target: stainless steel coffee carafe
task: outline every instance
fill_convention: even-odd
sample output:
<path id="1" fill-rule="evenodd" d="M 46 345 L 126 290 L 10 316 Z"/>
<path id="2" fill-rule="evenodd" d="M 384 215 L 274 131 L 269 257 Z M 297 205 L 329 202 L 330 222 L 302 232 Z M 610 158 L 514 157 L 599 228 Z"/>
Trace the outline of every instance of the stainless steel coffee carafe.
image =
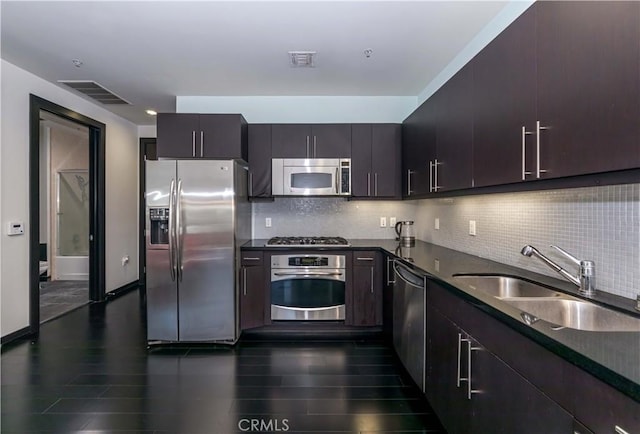
<path id="1" fill-rule="evenodd" d="M 414 221 L 400 221 L 396 223 L 395 230 L 397 235 L 397 239 L 400 243 L 401 246 L 407 246 L 407 247 L 415 245 L 415 236 Z"/>

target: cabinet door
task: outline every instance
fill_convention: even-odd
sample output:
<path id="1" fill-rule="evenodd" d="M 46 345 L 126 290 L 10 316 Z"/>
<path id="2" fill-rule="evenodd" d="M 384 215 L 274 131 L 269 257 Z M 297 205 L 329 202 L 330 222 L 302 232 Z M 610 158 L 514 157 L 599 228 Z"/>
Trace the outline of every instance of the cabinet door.
<path id="1" fill-rule="evenodd" d="M 374 124 L 370 126 L 372 130 L 371 141 L 371 190 L 374 196 L 381 197 L 397 198 L 401 196 L 400 187 L 400 178 L 401 126 L 397 124 Z"/>
<path id="2" fill-rule="evenodd" d="M 271 161 L 271 142 L 272 138 L 271 125 L 267 124 L 250 124 L 248 131 L 248 153 L 250 192 L 250 197 L 272 197 Z"/>
<path id="3" fill-rule="evenodd" d="M 353 325 L 358 326 L 371 326 L 382 325 L 382 277 L 380 261 L 380 256 L 375 252 L 359 252 L 354 252 L 353 281 Z"/>
<path id="4" fill-rule="evenodd" d="M 352 124 L 352 147 L 351 170 L 351 180 L 352 196 L 357 197 L 368 197 L 372 195 L 372 144 L 372 124 Z"/>
<path id="5" fill-rule="evenodd" d="M 407 198 L 429 194 L 429 161 L 434 160 L 436 155 L 436 141 L 435 116 L 437 109 L 432 99 L 428 99 L 402 123 L 402 197 Z"/>
<path id="6" fill-rule="evenodd" d="M 194 158 L 196 150 L 196 142 L 199 142 L 199 114 L 191 114 L 160 113 L 157 116 L 157 140 L 156 145 L 157 157 L 162 158 Z"/>
<path id="7" fill-rule="evenodd" d="M 623 394 L 577 367 L 571 366 L 570 374 L 574 388 L 574 417 L 595 433 L 612 433 L 625 432 L 630 434 L 640 433 L 640 403 Z M 617 427 L 623 431 L 616 430 Z"/>
<path id="8" fill-rule="evenodd" d="M 351 124 L 313 124 L 311 127 L 312 141 L 311 145 L 313 158 L 351 158 Z"/>
<path id="9" fill-rule="evenodd" d="M 265 324 L 265 304 L 266 288 L 267 282 L 265 276 L 265 269 L 263 265 L 263 252 L 242 252 L 240 275 L 240 324 L 241 330 L 262 326 Z"/>
<path id="10" fill-rule="evenodd" d="M 550 178 L 640 167 L 640 68 L 638 44 L 640 37 L 639 2 L 611 1 L 574 1 L 568 2 L 537 2 L 537 32 L 538 118 L 545 129 L 540 132 L 543 178 Z"/>
<path id="11" fill-rule="evenodd" d="M 426 364 L 426 394 L 429 402 L 449 434 L 468 433 L 470 428 L 471 411 L 470 402 L 466 396 L 466 384 L 461 380 L 458 387 L 458 380 L 466 370 L 466 365 L 462 359 L 461 344 L 458 344 L 460 330 L 448 319 L 427 303 L 427 341 Z M 486 432 L 497 432 L 490 430 Z"/>
<path id="12" fill-rule="evenodd" d="M 448 191 L 472 187 L 473 131 L 472 89 L 473 83 L 472 67 L 468 64 L 464 67 L 441 88 L 432 98 L 438 108 L 436 124 L 436 130 L 437 166 L 433 168 L 434 187 L 437 187 L 436 191 Z"/>
<path id="13" fill-rule="evenodd" d="M 305 124 L 272 124 L 272 158 L 310 158 L 312 149 L 310 125 Z"/>
<path id="14" fill-rule="evenodd" d="M 535 142 L 534 135 L 530 133 L 535 129 L 536 109 L 536 85 L 535 34 L 536 28 L 535 7 L 531 7 L 489 44 L 472 60 L 473 74 L 473 176 L 475 187 L 513 183 L 523 181 L 523 170 L 522 131 L 525 127 L 525 171 L 533 173 L 535 162 Z M 532 179 L 530 175 L 525 179 Z"/>
<path id="15" fill-rule="evenodd" d="M 537 434 L 542 433 L 555 434 L 571 433 L 573 425 L 573 416 L 539 390 L 486 349 L 470 338 L 472 348 L 471 355 L 471 382 L 472 427 L 470 432 L 479 434 L 492 433 L 505 433 Z"/>
<path id="16" fill-rule="evenodd" d="M 197 139 L 198 146 L 196 152 L 196 157 L 226 159 L 241 159 L 246 160 L 247 156 L 246 123 L 241 115 L 235 114 L 204 114 L 200 116 L 199 136 Z"/>

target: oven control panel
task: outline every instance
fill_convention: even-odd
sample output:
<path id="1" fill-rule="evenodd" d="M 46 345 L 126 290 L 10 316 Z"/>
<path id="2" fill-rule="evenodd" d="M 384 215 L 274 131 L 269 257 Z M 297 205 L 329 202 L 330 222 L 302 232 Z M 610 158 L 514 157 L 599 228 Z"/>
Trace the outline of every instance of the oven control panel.
<path id="1" fill-rule="evenodd" d="M 341 268 L 345 268 L 346 260 L 344 255 L 310 255 L 301 254 L 297 255 L 271 255 L 271 269 L 296 268 L 303 268 L 307 267 L 339 269 Z"/>

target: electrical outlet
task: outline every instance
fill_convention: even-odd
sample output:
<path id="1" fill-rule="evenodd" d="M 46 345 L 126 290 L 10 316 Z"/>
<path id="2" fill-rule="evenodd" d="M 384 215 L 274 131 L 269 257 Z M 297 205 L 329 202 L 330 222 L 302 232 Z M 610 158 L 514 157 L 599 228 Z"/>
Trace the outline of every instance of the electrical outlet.
<path id="1" fill-rule="evenodd" d="M 477 234 L 476 229 L 476 221 L 474 220 L 469 220 L 469 235 L 474 236 L 478 235 Z"/>
<path id="2" fill-rule="evenodd" d="M 395 227 L 396 223 L 396 217 L 390 217 L 389 220 L 389 226 L 391 227 Z"/>
<path id="3" fill-rule="evenodd" d="M 268 217 L 266 218 L 265 219 L 265 227 L 268 228 L 272 227 L 272 219 Z"/>
<path id="4" fill-rule="evenodd" d="M 383 228 L 387 227 L 387 221 L 386 217 L 380 217 L 380 227 Z"/>
<path id="5" fill-rule="evenodd" d="M 435 230 L 439 230 L 440 228 L 440 222 L 439 218 L 435 218 L 434 227 Z"/>

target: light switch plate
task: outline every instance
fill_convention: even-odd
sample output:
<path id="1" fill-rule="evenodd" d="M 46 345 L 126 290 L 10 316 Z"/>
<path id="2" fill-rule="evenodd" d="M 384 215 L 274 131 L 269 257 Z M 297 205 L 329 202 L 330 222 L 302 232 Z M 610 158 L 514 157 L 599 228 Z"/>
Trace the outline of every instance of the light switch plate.
<path id="1" fill-rule="evenodd" d="M 476 236 L 477 235 L 476 230 L 476 221 L 474 220 L 469 220 L 469 235 L 474 236 Z"/>
<path id="2" fill-rule="evenodd" d="M 269 228 L 272 227 L 272 219 L 268 217 L 266 217 L 265 220 L 265 227 Z"/>
<path id="3" fill-rule="evenodd" d="M 439 218 L 435 218 L 434 226 L 435 230 L 439 230 L 440 228 L 440 222 Z"/>
<path id="4" fill-rule="evenodd" d="M 387 221 L 386 217 L 380 217 L 380 227 L 383 228 L 387 227 Z"/>

